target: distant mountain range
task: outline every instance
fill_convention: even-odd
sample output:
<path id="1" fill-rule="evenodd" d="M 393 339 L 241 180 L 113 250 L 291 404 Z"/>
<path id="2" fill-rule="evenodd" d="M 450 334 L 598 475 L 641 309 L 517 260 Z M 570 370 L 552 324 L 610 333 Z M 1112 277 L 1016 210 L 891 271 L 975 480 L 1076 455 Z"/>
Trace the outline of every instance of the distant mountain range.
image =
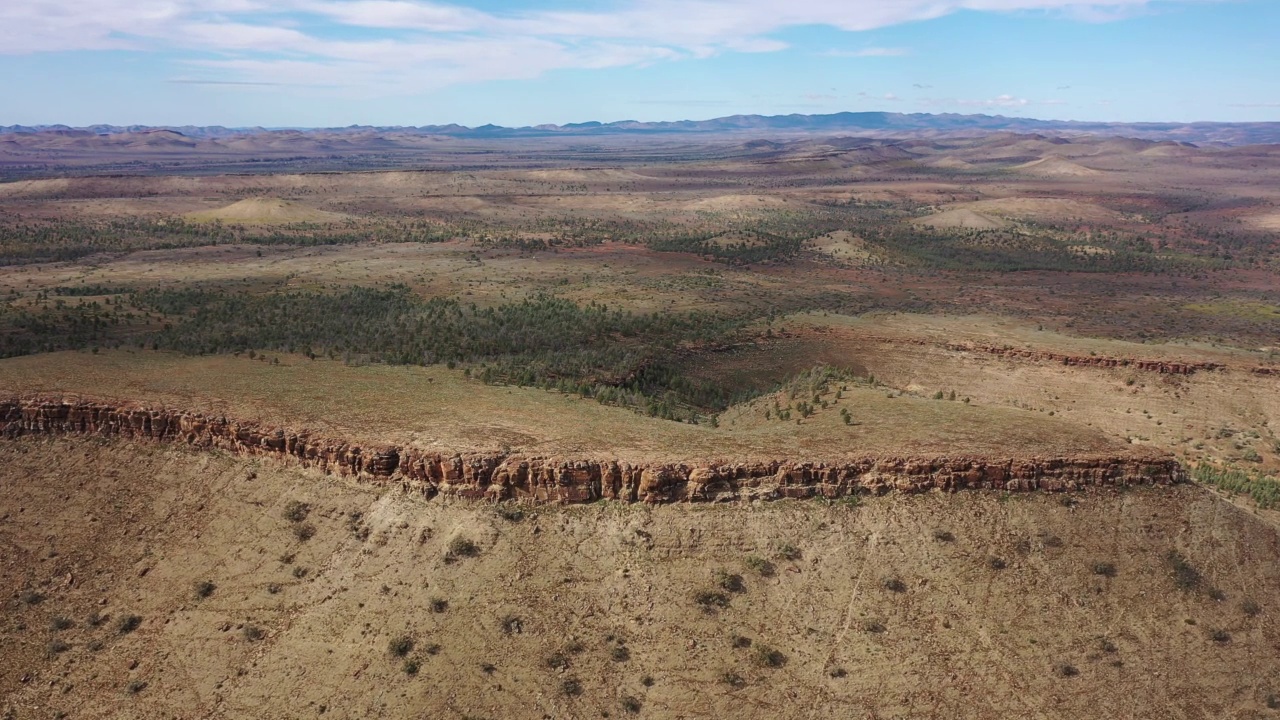
<path id="1" fill-rule="evenodd" d="M 219 126 L 130 126 L 98 125 L 76 128 L 63 125 L 31 126 L 0 126 L 0 135 L 52 135 L 70 138 L 116 135 L 138 135 L 162 131 L 196 139 L 215 139 L 285 132 L 367 136 L 373 134 L 422 135 L 467 139 L 616 136 L 635 135 L 724 134 L 766 136 L 825 135 L 848 133 L 879 137 L 920 137 L 991 133 L 996 132 L 1105 135 L 1206 144 L 1234 145 L 1280 143 L 1280 122 L 1229 123 L 1209 122 L 1181 123 L 1172 122 L 1132 123 L 1060 121 L 983 115 L 869 112 L 846 112 L 822 115 L 739 115 L 696 121 L 641 122 L 637 121 L 591 122 L 523 127 L 504 127 L 490 124 L 472 128 L 455 124 L 418 126 L 352 126 L 340 128 L 230 128 Z"/>

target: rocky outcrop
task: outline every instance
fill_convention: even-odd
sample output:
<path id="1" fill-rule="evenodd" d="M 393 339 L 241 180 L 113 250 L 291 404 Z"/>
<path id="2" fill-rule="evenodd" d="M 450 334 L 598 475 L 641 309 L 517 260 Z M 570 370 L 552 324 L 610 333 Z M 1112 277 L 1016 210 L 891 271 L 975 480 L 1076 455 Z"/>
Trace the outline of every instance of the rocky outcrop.
<path id="1" fill-rule="evenodd" d="M 939 347 L 949 351 L 991 354 L 1005 359 L 1060 363 L 1070 366 L 1113 368 L 1129 368 L 1163 374 L 1191 375 L 1199 371 L 1214 371 L 1227 369 L 1222 363 L 1140 359 L 1093 355 L 1074 355 L 1038 350 L 986 344 L 968 343 L 940 342 L 917 338 L 895 338 L 869 335 L 864 338 L 874 342 L 896 345 L 904 344 Z"/>
<path id="2" fill-rule="evenodd" d="M 603 499 L 652 503 L 717 500 L 839 497 L 860 494 L 984 489 L 1014 491 L 1080 489 L 1099 486 L 1178 483 L 1185 479 L 1179 463 L 1167 456 L 1087 456 L 1063 458 L 869 457 L 833 462 L 769 461 L 765 462 L 633 463 L 594 459 L 545 457 L 519 454 L 451 454 L 398 446 L 366 446 L 322 436 L 194 412 L 49 398 L 0 400 L 0 433 L 9 439 L 25 435 L 88 435 L 150 441 L 168 441 L 201 448 L 216 448 L 244 455 L 278 457 L 329 473 L 385 483 L 396 483 L 430 497 L 438 495 L 492 499 L 520 499 L 538 503 L 580 503 Z"/>

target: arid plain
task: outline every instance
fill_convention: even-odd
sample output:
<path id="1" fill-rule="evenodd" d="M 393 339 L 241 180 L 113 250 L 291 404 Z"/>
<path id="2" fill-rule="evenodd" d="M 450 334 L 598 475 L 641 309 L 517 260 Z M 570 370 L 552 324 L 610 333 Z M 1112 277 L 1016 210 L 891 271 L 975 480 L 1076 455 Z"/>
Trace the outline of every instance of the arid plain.
<path id="1" fill-rule="evenodd" d="M 0 457 L 3 604 L 0 709 L 10 717 L 504 717 L 1245 718 L 1277 716 L 1280 459 L 1280 147 L 1002 133 L 960 137 L 448 141 L 378 159 L 300 145 L 242 148 L 228 160 L 166 135 L 106 148 L 90 143 L 9 164 L 0 191 Z"/>

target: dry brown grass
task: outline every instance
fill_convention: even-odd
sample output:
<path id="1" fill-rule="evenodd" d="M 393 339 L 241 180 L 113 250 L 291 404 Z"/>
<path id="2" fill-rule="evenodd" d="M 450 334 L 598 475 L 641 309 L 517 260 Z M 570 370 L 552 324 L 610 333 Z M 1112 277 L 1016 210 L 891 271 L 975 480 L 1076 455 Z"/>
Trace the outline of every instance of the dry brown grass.
<path id="1" fill-rule="evenodd" d="M 679 461 L 757 459 L 833 460 L 864 455 L 981 455 L 1018 457 L 1121 451 L 1121 444 L 1085 427 L 1017 409 L 981 407 L 902 394 L 889 389 L 850 385 L 838 402 L 829 391 L 830 407 L 800 421 L 763 418 L 773 401 L 772 395 L 723 413 L 717 428 L 654 419 L 587 399 L 534 389 L 484 385 L 442 367 L 346 366 L 337 362 L 282 355 L 280 364 L 227 356 L 192 358 L 153 352 L 106 351 L 99 353 L 60 353 L 0 361 L 0 393 L 70 394 L 189 408 L 373 442 L 396 442 L 449 451 L 508 449 L 552 455 L 570 454 L 622 460 Z M 846 426 L 839 413 L 847 407 L 859 423 Z"/>
<path id="2" fill-rule="evenodd" d="M 1 539 L 8 560 L 0 569 L 5 587 L 35 587 L 45 594 L 40 604 L 9 608 L 0 632 L 0 705 L 65 711 L 78 718 L 319 714 L 329 717 L 589 717 L 618 712 L 619 697 L 634 697 L 654 717 L 881 718 L 1134 717 L 1236 717 L 1262 710 L 1280 664 L 1271 649 L 1279 640 L 1265 604 L 1253 617 L 1239 610 L 1239 598 L 1274 598 L 1280 591 L 1280 541 L 1275 528 L 1193 487 L 1082 495 L 1069 508 L 1050 496 L 940 495 L 870 499 L 857 508 L 806 503 L 651 508 L 605 504 L 533 511 L 520 523 L 507 522 L 480 504 L 429 501 L 295 470 L 172 447 L 24 438 L 0 443 Z M 708 614 L 691 599 L 714 581 L 708 567 L 743 575 L 742 591 L 729 594 L 727 607 Z M 1214 601 L 1207 590 L 1178 590 L 1164 558 L 1174 550 L 1228 601 Z M 54 615 L 83 619 L 95 611 L 113 618 L 99 627 L 84 622 L 57 634 L 70 649 L 50 657 L 44 630 Z M 299 544 L 281 513 L 289 501 L 309 502 L 316 535 Z M 461 535 L 481 549 L 463 562 L 445 563 L 446 548 Z M 399 636 L 413 637 L 414 676 L 387 648 Z M 758 663 L 735 635 L 779 652 L 785 663 Z M 763 577 L 746 566 L 746 556 L 775 558 L 776 572 Z M 113 619 L 133 613 L 143 619 L 133 633 L 116 635 Z M 197 603 L 190 590 L 199 579 L 217 584 L 217 591 Z M 1101 558 L 1117 565 L 1114 578 L 1098 576 L 1090 569 Z M 1231 642 L 1215 643 L 1204 628 L 1230 628 Z M 569 667 L 563 674 L 545 662 L 559 652 Z M 901 581 L 901 593 L 880 587 L 886 576 Z M 953 534 L 950 544 L 931 539 L 937 527 Z M 348 518 L 355 511 L 365 532 L 353 534 Z M 998 572 L 987 561 L 996 553 L 1008 561 Z M 579 681 L 574 693 L 561 692 L 566 677 Z M 442 597 L 448 612 L 431 612 Z"/>

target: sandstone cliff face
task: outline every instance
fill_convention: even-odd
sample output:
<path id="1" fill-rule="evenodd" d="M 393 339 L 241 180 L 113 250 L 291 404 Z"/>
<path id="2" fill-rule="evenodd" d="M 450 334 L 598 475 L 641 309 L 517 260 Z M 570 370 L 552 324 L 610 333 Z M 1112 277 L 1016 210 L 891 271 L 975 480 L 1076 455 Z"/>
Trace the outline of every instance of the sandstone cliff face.
<path id="1" fill-rule="evenodd" d="M 138 440 L 167 441 L 255 456 L 273 456 L 336 475 L 353 476 L 369 481 L 399 484 L 430 497 L 441 495 L 492 500 L 519 499 L 537 503 L 582 503 L 603 499 L 655 503 L 671 502 L 826 497 L 935 490 L 992 489 L 1012 491 L 1081 489 L 1096 486 L 1179 483 L 1186 479 L 1181 466 L 1169 456 L 1150 456 L 1007 459 L 963 457 L 865 457 L 836 463 L 781 461 L 734 463 L 649 464 L 509 454 L 450 454 L 396 446 L 367 447 L 335 439 L 216 416 L 175 410 L 49 399 L 12 399 L 0 401 L 0 433 L 5 436 L 82 434 Z"/>

